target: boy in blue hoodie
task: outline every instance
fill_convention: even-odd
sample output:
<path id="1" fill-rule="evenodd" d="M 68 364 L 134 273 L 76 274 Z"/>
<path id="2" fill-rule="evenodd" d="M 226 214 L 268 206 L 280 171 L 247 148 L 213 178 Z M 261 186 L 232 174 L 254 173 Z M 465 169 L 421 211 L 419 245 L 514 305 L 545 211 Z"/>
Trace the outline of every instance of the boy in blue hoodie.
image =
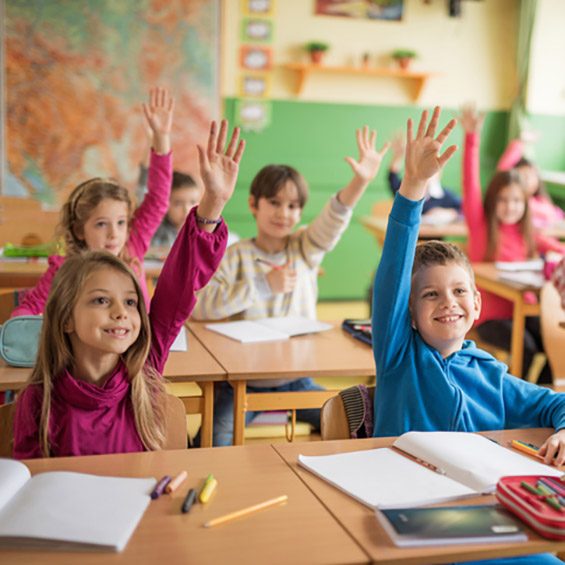
<path id="1" fill-rule="evenodd" d="M 455 245 L 434 241 L 417 245 L 420 218 L 428 179 L 441 170 L 457 148 L 451 145 L 440 155 L 441 146 L 455 125 L 454 119 L 435 137 L 440 111 L 437 107 L 428 126 L 428 114 L 424 110 L 415 137 L 411 120 L 408 120 L 405 175 L 390 214 L 382 257 L 376 275 L 373 300 L 373 347 L 378 376 L 375 397 L 375 436 L 396 436 L 408 431 L 477 431 L 527 427 L 551 427 L 556 430 L 539 449 L 546 462 L 561 465 L 565 462 L 565 395 L 524 381 L 508 374 L 506 366 L 464 338 L 480 312 L 481 300 L 468 259 Z M 488 561 L 488 563 L 562 563 L 555 557 L 545 554 L 509 560 Z"/>

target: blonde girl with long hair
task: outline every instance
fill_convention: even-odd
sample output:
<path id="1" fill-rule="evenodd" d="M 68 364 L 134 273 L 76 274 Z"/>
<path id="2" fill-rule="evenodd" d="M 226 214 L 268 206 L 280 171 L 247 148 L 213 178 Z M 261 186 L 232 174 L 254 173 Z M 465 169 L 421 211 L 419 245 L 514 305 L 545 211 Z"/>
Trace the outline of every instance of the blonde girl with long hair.
<path id="1" fill-rule="evenodd" d="M 148 176 L 148 191 L 141 205 L 135 210 L 127 189 L 112 179 L 99 177 L 90 179 L 78 185 L 71 193 L 61 210 L 61 218 L 57 231 L 64 248 L 64 256 L 56 255 L 49 257 L 47 270 L 34 288 L 27 292 L 21 304 L 12 312 L 12 316 L 39 315 L 43 313 L 54 276 L 67 258 L 85 251 L 106 251 L 126 262 L 137 275 L 147 307 L 149 302 L 143 266 L 143 260 L 154 234 L 167 212 L 172 178 L 172 160 L 170 134 L 172 126 L 174 101 L 165 88 L 151 88 L 149 95 L 149 103 L 141 105 L 153 139 Z"/>
<path id="2" fill-rule="evenodd" d="M 463 163 L 463 209 L 469 233 L 467 254 L 472 262 L 493 261 L 513 262 L 522 261 L 543 255 L 548 251 L 565 252 L 565 245 L 534 230 L 531 222 L 529 206 L 529 196 L 518 171 L 514 170 L 496 172 L 492 178 L 482 200 L 479 167 L 480 132 L 484 118 L 471 104 L 463 108 L 459 121 L 465 131 Z M 511 341 L 513 305 L 510 301 L 482 290 L 482 311 L 477 323 L 477 331 L 482 339 L 498 347 L 509 349 Z M 523 374 L 517 377 L 525 377 L 535 354 L 543 351 L 539 318 L 528 316 L 525 329 Z M 543 383 L 551 382 L 551 372 L 548 364 L 542 372 L 538 382 Z M 535 296 L 527 296 L 529 302 L 535 301 Z"/>
<path id="3" fill-rule="evenodd" d="M 62 266 L 55 277 L 47 303 L 37 362 L 27 385 L 18 397 L 14 425 L 14 457 L 20 458 L 117 453 L 160 449 L 164 441 L 164 390 L 161 375 L 170 347 L 196 303 L 195 292 L 206 284 L 216 269 L 224 253 L 227 240 L 227 229 L 221 217 L 222 210 L 233 193 L 244 146 L 236 129 L 226 150 L 227 123 L 223 121 L 219 130 L 212 122 L 207 148 L 198 147 L 200 171 L 205 187 L 204 195 L 199 205 L 191 211 L 163 267 L 148 315 L 138 278 L 125 263 L 107 250 L 72 255 Z"/>

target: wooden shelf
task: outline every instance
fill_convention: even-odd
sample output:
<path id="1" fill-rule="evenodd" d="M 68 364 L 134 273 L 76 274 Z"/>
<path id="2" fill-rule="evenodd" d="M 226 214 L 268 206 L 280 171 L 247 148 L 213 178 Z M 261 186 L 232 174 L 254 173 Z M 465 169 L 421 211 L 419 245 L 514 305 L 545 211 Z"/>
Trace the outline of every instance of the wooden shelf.
<path id="1" fill-rule="evenodd" d="M 308 76 L 313 73 L 324 74 L 352 75 L 386 77 L 391 77 L 411 80 L 417 85 L 413 95 L 414 102 L 418 100 L 428 79 L 435 74 L 431 73 L 419 72 L 397 68 L 367 68 L 343 66 L 331 66 L 297 63 L 289 63 L 282 66 L 287 69 L 296 72 L 298 76 L 296 88 L 296 95 L 300 96 L 303 91 Z"/>

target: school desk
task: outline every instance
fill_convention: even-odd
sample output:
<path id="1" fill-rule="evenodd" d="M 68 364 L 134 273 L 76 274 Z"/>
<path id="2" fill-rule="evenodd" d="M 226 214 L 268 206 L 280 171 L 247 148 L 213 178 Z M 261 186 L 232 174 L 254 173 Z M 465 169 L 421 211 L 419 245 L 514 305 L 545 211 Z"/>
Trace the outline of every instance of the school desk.
<path id="1" fill-rule="evenodd" d="M 498 544 L 475 544 L 411 548 L 399 548 L 394 545 L 375 518 L 373 511 L 318 477 L 298 466 L 297 461 L 298 454 L 311 455 L 321 455 L 390 446 L 395 438 L 371 438 L 373 439 L 343 440 L 323 442 L 308 442 L 292 444 L 277 444 L 273 446 L 277 451 L 305 483 L 372 559 L 373 563 L 390 565 L 451 563 L 463 560 L 475 560 L 547 552 L 563 552 L 565 548 L 565 541 L 556 542 L 544 539 L 528 529 L 528 542 Z M 512 439 L 519 439 L 539 445 L 552 433 L 549 429 L 520 430 L 489 432 L 484 434 L 506 445 Z M 483 496 L 453 502 L 452 504 L 485 504 L 494 502 L 494 496 Z"/>
<path id="2" fill-rule="evenodd" d="M 308 377 L 374 377 L 376 373 L 371 347 L 354 339 L 342 330 L 339 323 L 335 323 L 332 329 L 324 332 L 294 337 L 282 341 L 244 344 L 207 329 L 204 322 L 192 322 L 188 323 L 191 330 L 226 371 L 228 380 L 234 389 L 234 445 L 241 445 L 243 441 L 246 411 L 318 408 L 328 399 L 335 395 L 335 391 L 315 391 L 272 393 L 247 393 L 246 386 L 249 382 L 272 379 Z"/>
<path id="3" fill-rule="evenodd" d="M 202 447 L 212 446 L 214 392 L 213 387 L 215 381 L 223 380 L 227 378 L 226 372 L 194 335 L 187 330 L 187 351 L 183 352 L 175 351 L 171 352 L 164 369 L 163 375 L 167 381 L 173 383 L 196 382 L 203 392 L 201 397 L 180 397 L 184 404 L 187 413 L 198 413 L 202 415 L 201 436 Z M 0 391 L 7 390 L 20 390 L 23 386 L 32 372 L 32 368 L 17 368 L 8 366 L 0 360 Z"/>
<path id="4" fill-rule="evenodd" d="M 39 258 L 19 261 L 0 259 L 0 288 L 27 288 L 34 287 L 47 268 L 48 264 L 46 258 Z M 152 286 L 152 281 L 158 277 L 161 271 L 162 264 L 155 261 L 149 262 L 145 271 L 148 284 Z"/>
<path id="5" fill-rule="evenodd" d="M 467 228 L 464 221 L 460 220 L 448 224 L 436 225 L 423 223 L 420 225 L 419 236 L 420 239 L 442 239 L 448 237 L 467 238 Z M 380 216 L 366 216 L 360 218 L 362 225 L 375 236 L 378 244 L 382 247 L 385 239 L 388 217 Z"/>
<path id="6" fill-rule="evenodd" d="M 116 476 L 161 478 L 165 474 L 175 475 L 186 469 L 188 478 L 177 491 L 151 502 L 144 515 L 122 553 L 0 550 L 0 562 L 4 565 L 68 565 L 72 564 L 93 565 L 197 564 L 202 565 L 260 563 L 279 564 L 353 564 L 368 563 L 370 558 L 365 553 L 274 450 L 271 446 L 263 444 L 252 446 L 155 452 L 130 454 L 31 460 L 25 461 L 32 473 L 61 470 Z M 203 524 L 209 520 L 281 495 L 288 495 L 288 502 L 216 527 L 204 528 Z M 207 505 L 196 503 L 188 514 L 181 514 L 180 507 L 189 488 L 200 488 L 206 476 L 212 472 L 219 484 Z"/>
<path id="7" fill-rule="evenodd" d="M 540 312 L 539 300 L 537 304 L 527 304 L 524 300 L 525 293 L 532 292 L 539 298 L 540 288 L 500 279 L 500 272 L 495 268 L 494 263 L 473 263 L 472 265 L 475 276 L 476 286 L 484 290 L 511 301 L 513 305 L 512 334 L 510 351 L 511 355 L 510 366 L 510 373 L 516 376 L 522 375 L 525 323 L 527 316 L 539 316 Z"/>

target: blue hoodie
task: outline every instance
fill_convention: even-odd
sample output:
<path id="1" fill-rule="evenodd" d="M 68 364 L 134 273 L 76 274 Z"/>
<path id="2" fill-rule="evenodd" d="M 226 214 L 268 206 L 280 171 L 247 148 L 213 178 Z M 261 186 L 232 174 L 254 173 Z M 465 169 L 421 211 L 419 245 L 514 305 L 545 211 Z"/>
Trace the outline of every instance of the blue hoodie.
<path id="1" fill-rule="evenodd" d="M 409 306 L 411 275 L 423 201 L 414 202 L 397 193 L 389 219 L 382 257 L 376 275 L 373 300 L 373 348 L 377 371 L 377 384 L 375 396 L 375 436 L 396 436 L 408 431 L 478 431 L 530 427 L 551 427 L 557 430 L 565 427 L 565 394 L 557 393 L 522 380 L 508 374 L 507 367 L 470 341 L 465 341 L 461 349 L 445 359 L 432 347 L 428 345 L 411 325 Z"/>

